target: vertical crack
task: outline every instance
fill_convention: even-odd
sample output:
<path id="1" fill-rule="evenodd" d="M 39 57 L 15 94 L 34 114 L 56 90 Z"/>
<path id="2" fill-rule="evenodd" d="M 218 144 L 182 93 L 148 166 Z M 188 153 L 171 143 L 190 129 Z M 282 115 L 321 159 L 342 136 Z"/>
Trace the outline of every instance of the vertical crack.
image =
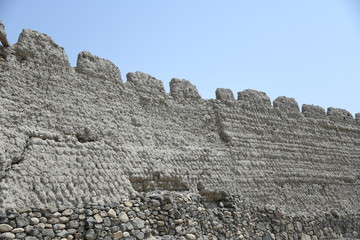
<path id="1" fill-rule="evenodd" d="M 219 109 L 218 107 L 214 105 L 213 109 L 215 117 L 215 125 L 216 123 L 218 133 L 222 141 L 226 142 L 224 143 L 229 143 L 231 141 L 231 137 L 227 131 L 225 130 L 223 122 L 221 118 Z"/>
<path id="2" fill-rule="evenodd" d="M 33 136 L 29 136 L 26 140 L 25 144 L 21 152 L 20 157 L 16 157 L 16 156 L 11 159 L 10 164 L 6 164 L 4 169 L 1 173 L 0 171 L 0 181 L 5 178 L 7 172 L 9 172 L 13 167 L 15 165 L 19 164 L 24 160 L 26 152 L 28 149 L 30 145 L 30 140 L 32 137 Z"/>
<path id="3" fill-rule="evenodd" d="M 26 140 L 25 145 L 21 153 L 20 157 L 15 157 L 12 159 L 10 168 L 7 170 L 10 170 L 12 166 L 20 163 L 24 160 L 25 154 L 29 147 L 31 138 L 33 137 L 31 136 L 29 136 Z"/>

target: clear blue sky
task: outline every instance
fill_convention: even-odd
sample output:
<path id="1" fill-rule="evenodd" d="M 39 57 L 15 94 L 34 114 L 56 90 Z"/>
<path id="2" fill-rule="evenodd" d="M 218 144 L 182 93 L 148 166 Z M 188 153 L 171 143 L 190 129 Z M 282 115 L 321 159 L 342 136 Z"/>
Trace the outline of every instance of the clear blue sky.
<path id="1" fill-rule="evenodd" d="M 222 1 L 202 0 L 121 0 L 114 1 L 68 0 L 31 0 L 0 0 L 0 19 L 5 23 L 10 43 L 15 43 L 22 29 L 28 28 L 48 34 L 60 45 L 64 47 L 71 63 L 75 67 L 77 55 L 80 51 L 87 50 L 94 54 L 112 61 L 120 68 L 124 81 L 127 72 L 140 71 L 146 72 L 163 81 L 167 91 L 169 82 L 172 77 L 184 78 L 196 85 L 203 98 L 214 98 L 216 88 L 223 87 L 232 89 L 234 94 L 245 89 L 253 89 L 266 92 L 273 101 L 278 96 L 294 97 L 300 105 L 305 103 L 328 107 L 345 108 L 354 114 L 360 111 L 360 0 L 226 0 Z"/>

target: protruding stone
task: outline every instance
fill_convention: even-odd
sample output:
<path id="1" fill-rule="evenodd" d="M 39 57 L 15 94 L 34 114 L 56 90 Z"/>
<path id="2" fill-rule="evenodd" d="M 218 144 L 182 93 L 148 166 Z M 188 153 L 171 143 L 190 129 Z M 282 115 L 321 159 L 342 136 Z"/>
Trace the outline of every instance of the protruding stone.
<path id="1" fill-rule="evenodd" d="M 94 240 L 98 237 L 97 236 L 94 230 L 92 229 L 88 229 L 85 234 L 85 239 L 88 240 Z"/>
<path id="2" fill-rule="evenodd" d="M 195 240 L 196 238 L 197 237 L 193 234 L 186 234 L 185 237 L 187 240 Z"/>
<path id="3" fill-rule="evenodd" d="M 99 223 L 103 222 L 103 218 L 98 214 L 94 215 L 94 218 L 97 223 Z"/>
<path id="4" fill-rule="evenodd" d="M 60 223 L 68 223 L 70 221 L 68 217 L 63 216 L 59 218 Z"/>
<path id="5" fill-rule="evenodd" d="M 44 237 L 48 237 L 53 238 L 55 237 L 55 233 L 54 233 L 53 229 L 45 229 L 41 232 Z"/>
<path id="6" fill-rule="evenodd" d="M 135 72 L 131 72 L 126 75 L 127 79 L 127 81 L 125 85 L 126 86 L 137 91 L 141 93 L 144 93 L 152 96 L 163 95 L 165 94 L 165 90 L 162 81 L 157 79 L 150 75 L 139 71 Z"/>
<path id="7" fill-rule="evenodd" d="M 144 220 L 141 219 L 137 217 L 132 220 L 132 224 L 135 230 L 136 229 L 141 229 L 145 227 L 145 223 Z"/>
<path id="8" fill-rule="evenodd" d="M 25 231 L 24 228 L 13 228 L 15 229 L 11 230 L 11 232 L 16 234 L 17 233 L 21 233 Z"/>
<path id="9" fill-rule="evenodd" d="M 168 203 L 163 206 L 163 210 L 167 211 L 171 209 L 172 209 L 172 204 Z"/>
<path id="10" fill-rule="evenodd" d="M 35 225 L 39 223 L 40 222 L 39 218 L 34 217 L 30 219 L 30 224 Z"/>
<path id="11" fill-rule="evenodd" d="M 191 84 L 188 80 L 175 78 L 172 78 L 170 82 L 170 95 L 174 97 L 175 98 L 196 99 L 200 99 L 201 97 L 195 85 Z"/>
<path id="12" fill-rule="evenodd" d="M 3 232 L 10 232 L 13 228 L 11 225 L 7 224 L 0 224 L 0 233 Z"/>
<path id="13" fill-rule="evenodd" d="M 15 234 L 14 234 L 10 232 L 4 232 L 6 233 L 1 233 L 0 235 L 0 239 L 15 239 Z"/>
<path id="14" fill-rule="evenodd" d="M 326 118 L 326 114 L 325 109 L 319 106 L 308 104 L 303 104 L 302 107 L 302 113 L 305 117 L 309 117 L 318 119 L 322 119 Z"/>
<path id="15" fill-rule="evenodd" d="M 235 101 L 235 99 L 233 93 L 231 89 L 223 88 L 217 88 L 216 91 L 216 99 L 223 101 Z"/>
<path id="16" fill-rule="evenodd" d="M 298 104 L 294 98 L 290 98 L 283 96 L 278 96 L 273 102 L 273 107 L 276 109 L 278 109 L 284 112 L 292 113 L 297 112 L 299 112 L 299 108 Z"/>
<path id="17" fill-rule="evenodd" d="M 331 120 L 335 121 L 346 122 L 350 122 L 354 120 L 354 119 L 351 113 L 344 109 L 339 108 L 335 108 L 329 107 L 327 110 L 327 115 Z"/>
<path id="18" fill-rule="evenodd" d="M 130 209 L 133 205 L 130 201 L 126 201 L 125 203 L 124 201 L 124 206 L 126 207 L 130 207 Z"/>
<path id="19" fill-rule="evenodd" d="M 116 212 L 112 209 L 110 209 L 107 213 L 108 216 L 111 217 L 116 217 L 117 216 Z"/>
<path id="20" fill-rule="evenodd" d="M 116 231 L 118 232 L 113 233 L 113 240 L 120 240 L 121 239 L 123 235 L 121 231 Z"/>
<path id="21" fill-rule="evenodd" d="M 71 209 L 67 209 L 63 211 L 62 214 L 64 216 L 69 216 L 73 214 L 73 210 Z M 88 130 L 89 132 L 88 128 L 85 128 L 84 133 L 85 131 L 85 134 L 89 135 Z"/>
<path id="22" fill-rule="evenodd" d="M 79 226 L 79 222 L 75 220 L 70 221 L 68 224 L 67 224 L 69 228 L 74 229 L 78 228 Z"/>
<path id="23" fill-rule="evenodd" d="M 16 223 L 17 227 L 24 227 L 29 224 L 29 220 L 24 216 L 20 216 L 16 218 Z"/>
<path id="24" fill-rule="evenodd" d="M 239 102 L 254 105 L 258 105 L 267 107 L 271 107 L 271 102 L 269 97 L 264 92 L 248 89 L 245 90 L 240 92 L 238 92 L 238 97 L 237 99 Z"/>
<path id="25" fill-rule="evenodd" d="M 83 51 L 78 54 L 77 62 L 77 66 L 75 68 L 76 72 L 88 75 L 89 76 L 106 80 L 109 80 L 119 84 L 123 82 L 122 81 L 120 71 L 118 67 L 110 61 L 99 57 L 94 55 L 87 51 Z"/>
<path id="26" fill-rule="evenodd" d="M 301 233 L 301 235 L 300 239 L 303 240 L 311 240 L 311 236 L 308 235 L 304 233 Z"/>
<path id="27" fill-rule="evenodd" d="M 38 240 L 38 238 L 34 236 L 27 236 L 26 235 L 25 240 Z M 17 234 L 16 237 L 18 238 Z M 67 238 L 67 240 L 68 240 L 68 239 Z"/>
<path id="28" fill-rule="evenodd" d="M 124 212 L 120 212 L 119 214 L 119 218 L 122 223 L 125 223 L 129 221 L 129 219 L 126 213 Z"/>

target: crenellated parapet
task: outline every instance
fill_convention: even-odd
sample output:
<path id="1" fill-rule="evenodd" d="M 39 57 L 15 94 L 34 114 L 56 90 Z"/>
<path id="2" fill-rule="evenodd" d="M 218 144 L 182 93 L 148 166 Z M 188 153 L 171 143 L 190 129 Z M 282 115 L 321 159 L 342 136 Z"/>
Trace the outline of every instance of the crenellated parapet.
<path id="1" fill-rule="evenodd" d="M 277 97 L 273 102 L 273 107 L 276 109 L 278 109 L 285 112 L 295 113 L 299 112 L 299 108 L 298 104 L 294 98 L 290 98 L 283 96 L 279 96 L 281 97 Z"/>
<path id="2" fill-rule="evenodd" d="M 125 87 L 133 90 L 138 92 L 140 94 L 145 94 L 153 97 L 166 95 L 165 94 L 165 90 L 162 81 L 157 79 L 154 77 L 148 74 L 138 71 L 137 72 L 133 72 L 127 73 L 126 78 L 127 76 L 127 82 L 125 83 Z"/>
<path id="3" fill-rule="evenodd" d="M 354 120 L 354 119 L 351 113 L 348 111 L 344 109 L 338 108 L 329 107 L 327 110 L 327 116 L 331 119 L 329 120 L 344 122 L 353 122 Z"/>
<path id="4" fill-rule="evenodd" d="M 241 103 L 244 103 L 248 105 L 261 106 L 268 108 L 272 107 L 271 106 L 271 102 L 269 97 L 264 92 L 248 89 L 237 93 L 238 94 L 237 101 Z"/>
<path id="5" fill-rule="evenodd" d="M 191 99 L 196 100 L 201 98 L 200 94 L 199 94 L 197 89 L 195 85 L 191 84 L 188 80 L 176 78 L 172 78 L 170 82 L 170 95 L 176 99 L 180 98 L 181 99 Z"/>
<path id="6" fill-rule="evenodd" d="M 122 84 L 122 81 L 120 71 L 118 67 L 110 61 L 99 57 L 94 55 L 87 51 L 84 51 L 78 54 L 77 65 L 75 68 L 75 71 L 81 74 L 87 75 L 89 77 L 104 79 L 108 79 L 114 81 L 115 83 Z"/>
<path id="7" fill-rule="evenodd" d="M 28 29 L 24 29 L 20 35 L 18 41 L 14 46 L 14 50 L 18 61 L 22 63 L 34 63 L 40 65 L 51 66 L 55 69 L 66 69 L 70 68 L 70 64 L 67 56 L 63 48 L 56 44 L 48 35 L 44 34 Z"/>
<path id="8" fill-rule="evenodd" d="M 216 97 L 217 100 L 226 101 L 235 101 L 235 99 L 233 93 L 231 89 L 223 88 L 218 88 L 215 93 Z"/>
<path id="9" fill-rule="evenodd" d="M 148 74 L 139 71 L 126 74 L 127 82 L 123 84 L 119 68 L 110 61 L 94 55 L 87 51 L 84 51 L 78 54 L 77 65 L 74 69 L 77 73 L 88 77 L 109 80 L 124 87 L 134 92 L 154 98 L 158 97 L 163 98 L 166 94 L 164 87 L 163 82 Z M 20 35 L 17 43 L 12 46 L 7 42 L 4 25 L 0 22 L 0 30 L 1 40 L 4 47 L 9 47 L 13 49 L 12 53 L 21 64 L 35 64 L 40 67 L 45 66 L 50 66 L 54 69 L 70 71 L 71 67 L 64 49 L 56 44 L 48 35 L 27 29 L 24 29 Z M 299 106 L 295 99 L 282 96 L 277 98 L 271 103 L 270 98 L 263 92 L 249 89 L 238 92 L 236 101 L 233 93 L 230 89 L 218 88 L 215 93 L 216 99 L 220 101 L 229 103 L 236 102 L 243 104 L 247 106 L 272 108 L 285 113 L 300 113 Z M 302 115 L 306 117 L 318 119 L 330 119 L 331 121 L 350 122 L 360 122 L 360 115 L 356 113 L 355 118 L 351 113 L 346 110 L 337 108 L 329 107 L 325 113 L 324 108 L 314 105 L 304 104 L 301 108 Z M 176 99 L 200 100 L 201 97 L 195 85 L 184 79 L 174 78 L 170 80 L 170 91 L 169 95 Z"/>
<path id="10" fill-rule="evenodd" d="M 307 117 L 319 119 L 324 119 L 326 118 L 326 114 L 325 109 L 319 106 L 309 104 L 306 104 L 302 105 L 302 112 L 305 117 Z"/>

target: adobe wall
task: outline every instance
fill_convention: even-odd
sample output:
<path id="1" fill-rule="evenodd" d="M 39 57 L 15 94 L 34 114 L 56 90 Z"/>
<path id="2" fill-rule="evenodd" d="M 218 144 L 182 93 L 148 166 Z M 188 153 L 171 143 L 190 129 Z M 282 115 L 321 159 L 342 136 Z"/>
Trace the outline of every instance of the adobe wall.
<path id="1" fill-rule="evenodd" d="M 342 214 L 355 214 L 359 212 L 360 180 L 360 113 L 354 117 L 346 110 L 334 108 L 325 109 L 311 105 L 303 105 L 301 110 L 293 98 L 279 97 L 272 103 L 265 93 L 249 90 L 239 92 L 236 99 L 229 89 L 216 89 L 216 99 L 202 99 L 195 86 L 185 80 L 175 78 L 170 81 L 170 93 L 166 93 L 162 82 L 147 74 L 139 72 L 126 74 L 127 80 L 124 84 L 119 69 L 111 62 L 83 51 L 79 54 L 76 68 L 71 67 L 63 48 L 59 46 L 48 36 L 32 30 L 23 30 L 16 44 L 0 48 L 0 209 L 56 206 L 61 207 L 72 207 L 82 204 L 110 204 L 125 198 L 135 199 L 153 191 L 168 191 L 181 194 L 188 193 L 199 194 L 207 206 L 215 206 L 226 197 L 233 196 L 260 207 L 271 204 L 290 214 L 323 214 L 335 209 Z"/>

